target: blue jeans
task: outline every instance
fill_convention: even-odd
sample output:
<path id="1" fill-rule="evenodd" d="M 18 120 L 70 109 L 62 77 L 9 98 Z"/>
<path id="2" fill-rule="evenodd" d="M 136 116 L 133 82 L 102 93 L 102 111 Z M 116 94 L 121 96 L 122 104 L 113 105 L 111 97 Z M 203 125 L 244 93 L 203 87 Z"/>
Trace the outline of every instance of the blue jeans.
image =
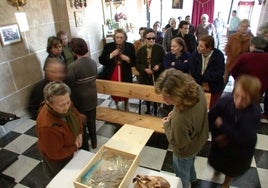
<path id="1" fill-rule="evenodd" d="M 180 158 L 173 154 L 173 166 L 176 176 L 180 178 L 182 182 L 183 188 L 189 188 L 190 182 L 193 182 L 197 180 L 196 175 L 195 166 L 194 168 L 195 155 L 187 158 Z"/>

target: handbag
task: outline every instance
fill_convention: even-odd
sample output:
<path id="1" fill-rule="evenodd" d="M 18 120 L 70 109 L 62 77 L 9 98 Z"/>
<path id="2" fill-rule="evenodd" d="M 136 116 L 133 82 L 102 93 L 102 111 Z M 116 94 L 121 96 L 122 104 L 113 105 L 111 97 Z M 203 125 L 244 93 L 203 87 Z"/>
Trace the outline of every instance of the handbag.
<path id="1" fill-rule="evenodd" d="M 137 176 L 133 179 L 134 187 L 135 188 L 170 188 L 170 185 L 168 181 L 164 178 L 160 176 L 155 176 L 139 175 L 135 175 Z"/>

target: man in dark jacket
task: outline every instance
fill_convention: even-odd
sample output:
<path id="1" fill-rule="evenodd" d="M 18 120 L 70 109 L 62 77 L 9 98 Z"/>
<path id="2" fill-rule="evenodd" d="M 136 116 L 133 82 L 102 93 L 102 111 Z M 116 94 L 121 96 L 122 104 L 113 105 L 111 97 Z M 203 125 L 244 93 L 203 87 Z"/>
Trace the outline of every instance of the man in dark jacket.
<path id="1" fill-rule="evenodd" d="M 179 37 L 183 38 L 185 42 L 187 47 L 187 51 L 191 53 L 192 54 L 196 51 L 197 47 L 197 43 L 196 39 L 194 35 L 189 33 L 189 24 L 190 26 L 189 22 L 185 21 L 181 21 L 179 25 L 179 32 L 178 37 Z"/>

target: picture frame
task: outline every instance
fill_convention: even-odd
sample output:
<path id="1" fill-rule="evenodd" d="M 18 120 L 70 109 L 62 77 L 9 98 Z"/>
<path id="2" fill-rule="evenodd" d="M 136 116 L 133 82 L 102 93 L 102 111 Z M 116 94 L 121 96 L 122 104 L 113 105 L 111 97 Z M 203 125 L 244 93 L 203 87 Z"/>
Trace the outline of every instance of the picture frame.
<path id="1" fill-rule="evenodd" d="M 21 36 L 19 29 L 18 24 L 11 24 L 13 25 L 1 26 L 0 28 L 0 32 L 1 44 L 4 48 L 4 46 L 19 42 L 21 42 L 22 41 Z"/>
<path id="2" fill-rule="evenodd" d="M 183 0 L 172 0 L 172 9 L 183 9 Z"/>

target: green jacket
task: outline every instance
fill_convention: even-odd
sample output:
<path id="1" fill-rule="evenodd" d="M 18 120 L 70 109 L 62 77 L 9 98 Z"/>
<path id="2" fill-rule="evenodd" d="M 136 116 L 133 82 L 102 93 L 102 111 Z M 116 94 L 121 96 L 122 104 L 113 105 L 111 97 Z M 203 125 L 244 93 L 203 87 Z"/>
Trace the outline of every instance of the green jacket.
<path id="1" fill-rule="evenodd" d="M 206 98 L 201 88 L 200 89 L 199 98 L 199 102 L 192 107 L 188 109 L 183 111 L 179 111 L 176 107 L 174 107 L 172 116 L 170 121 L 164 124 L 164 128 L 168 141 L 172 145 L 174 154 L 178 157 L 185 158 L 195 155 L 201 150 L 203 146 L 206 142 L 208 138 L 208 120 L 207 107 Z"/>

